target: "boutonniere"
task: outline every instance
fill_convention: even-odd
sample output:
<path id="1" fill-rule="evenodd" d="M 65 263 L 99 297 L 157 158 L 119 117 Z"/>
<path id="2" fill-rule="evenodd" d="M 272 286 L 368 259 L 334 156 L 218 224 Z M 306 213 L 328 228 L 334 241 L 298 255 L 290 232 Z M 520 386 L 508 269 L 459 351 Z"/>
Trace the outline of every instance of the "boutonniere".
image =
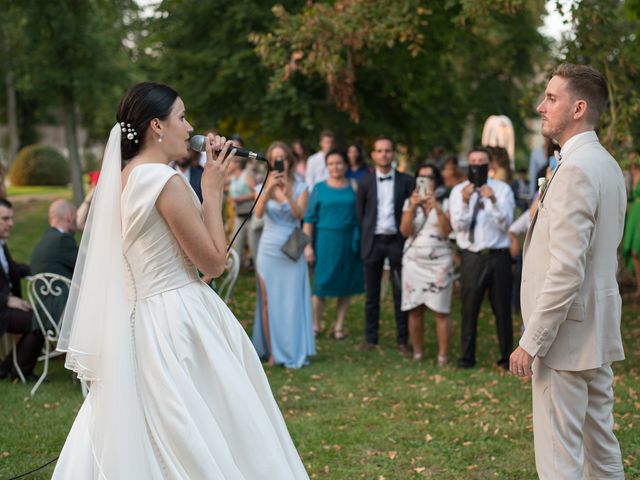
<path id="1" fill-rule="evenodd" d="M 543 194 L 547 187 L 548 183 L 548 181 L 546 177 L 541 177 L 539 178 L 538 179 L 538 192 L 540 197 Z"/>

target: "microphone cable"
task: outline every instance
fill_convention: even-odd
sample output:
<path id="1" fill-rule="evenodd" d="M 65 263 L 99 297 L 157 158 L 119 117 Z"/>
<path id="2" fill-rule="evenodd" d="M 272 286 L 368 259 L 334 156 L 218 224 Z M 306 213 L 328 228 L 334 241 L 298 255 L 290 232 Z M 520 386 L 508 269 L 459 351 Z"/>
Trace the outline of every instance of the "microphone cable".
<path id="1" fill-rule="evenodd" d="M 7 480 L 16 480 L 22 478 L 23 478 L 36 472 L 48 466 L 59 459 L 59 456 L 56 456 L 55 458 L 44 464 L 31 470 L 18 475 L 13 477 L 8 478 Z"/>
<path id="2" fill-rule="evenodd" d="M 239 228 L 237 228 L 236 232 L 233 236 L 227 248 L 226 253 L 228 254 L 233 244 L 241 230 L 249 219 L 251 219 L 254 209 L 259 199 L 262 194 L 268 178 L 271 171 L 272 170 L 269 162 L 265 162 L 267 166 L 267 171 L 266 175 L 259 192 L 247 216 L 241 223 Z"/>

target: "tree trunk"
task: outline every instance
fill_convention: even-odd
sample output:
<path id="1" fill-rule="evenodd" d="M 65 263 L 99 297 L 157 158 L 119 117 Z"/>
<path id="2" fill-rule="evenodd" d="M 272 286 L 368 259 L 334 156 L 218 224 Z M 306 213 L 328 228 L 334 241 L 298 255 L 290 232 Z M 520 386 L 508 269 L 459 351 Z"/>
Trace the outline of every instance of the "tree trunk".
<path id="1" fill-rule="evenodd" d="M 473 113 L 469 112 L 466 118 L 462 135 L 461 140 L 459 153 L 458 158 L 459 162 L 459 166 L 463 167 L 468 165 L 467 155 L 470 149 L 474 147 L 475 125 L 475 117 Z"/>
<path id="2" fill-rule="evenodd" d="M 75 110 L 75 103 L 72 92 L 67 90 L 63 92 L 63 111 L 66 141 L 68 152 L 68 158 L 71 176 L 73 195 L 73 204 L 80 205 L 84 198 L 81 166 L 80 161 L 77 142 Z"/>

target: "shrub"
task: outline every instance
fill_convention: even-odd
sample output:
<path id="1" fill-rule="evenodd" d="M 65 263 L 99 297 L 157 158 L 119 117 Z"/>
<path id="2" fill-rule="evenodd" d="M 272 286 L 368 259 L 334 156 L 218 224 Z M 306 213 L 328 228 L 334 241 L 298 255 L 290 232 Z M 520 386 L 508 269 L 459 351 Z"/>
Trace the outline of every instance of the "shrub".
<path id="1" fill-rule="evenodd" d="M 69 184 L 70 176 L 68 162 L 60 152 L 53 148 L 42 145 L 31 145 L 20 150 L 12 167 L 10 173 L 10 180 L 12 185 L 21 186 L 33 185 L 62 186 Z"/>

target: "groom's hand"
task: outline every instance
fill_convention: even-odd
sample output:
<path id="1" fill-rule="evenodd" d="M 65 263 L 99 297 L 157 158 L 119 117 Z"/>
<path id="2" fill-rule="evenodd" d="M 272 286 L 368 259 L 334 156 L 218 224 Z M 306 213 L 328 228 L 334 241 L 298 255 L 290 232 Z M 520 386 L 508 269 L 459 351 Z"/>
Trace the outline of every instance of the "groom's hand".
<path id="1" fill-rule="evenodd" d="M 532 376 L 532 371 L 531 367 L 533 362 L 533 357 L 526 352 L 522 347 L 518 346 L 516 350 L 511 354 L 510 359 L 510 372 L 520 377 Z"/>

